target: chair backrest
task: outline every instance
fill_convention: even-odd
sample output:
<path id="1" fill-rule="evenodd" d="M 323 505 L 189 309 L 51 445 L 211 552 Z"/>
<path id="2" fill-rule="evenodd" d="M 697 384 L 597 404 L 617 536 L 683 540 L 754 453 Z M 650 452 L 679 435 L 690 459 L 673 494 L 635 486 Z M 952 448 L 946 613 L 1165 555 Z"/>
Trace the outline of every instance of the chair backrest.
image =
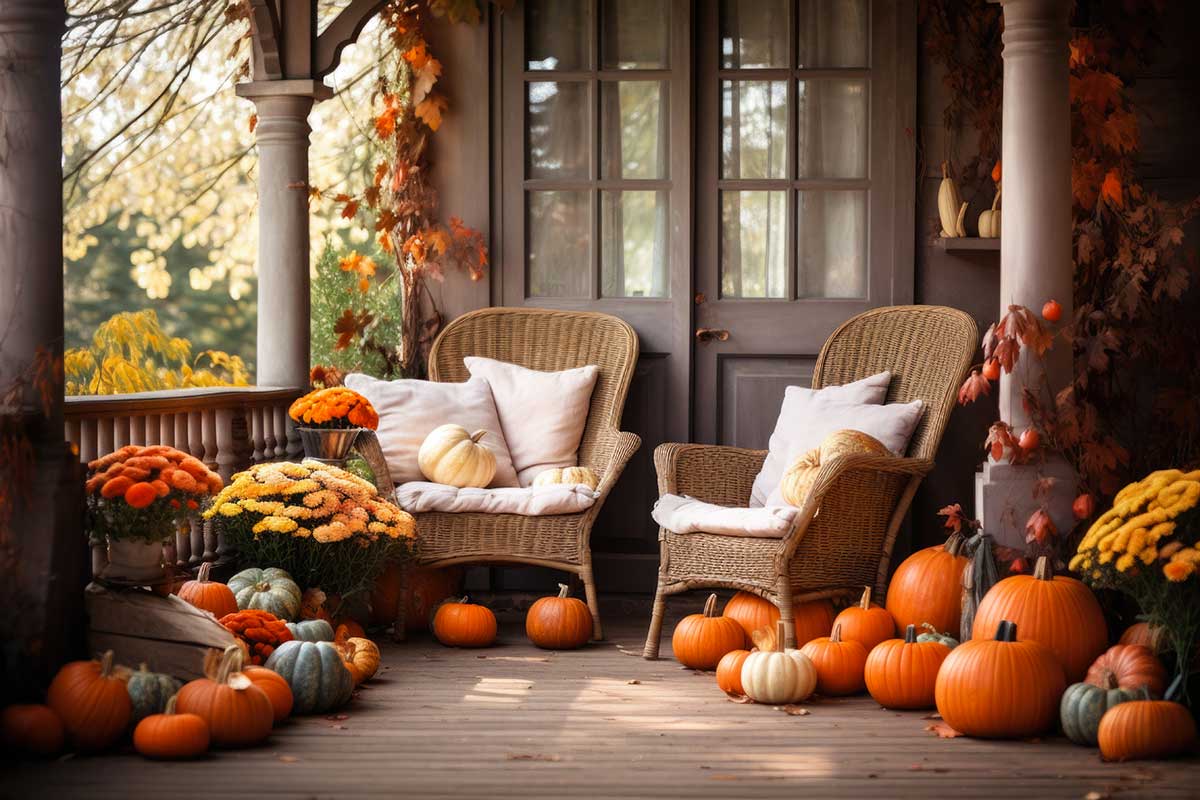
<path id="1" fill-rule="evenodd" d="M 619 318 L 601 313 L 525 308 L 493 307 L 469 312 L 455 319 L 444 328 L 432 346 L 429 361 L 430 379 L 444 382 L 463 382 L 470 376 L 462 360 L 467 356 L 486 357 L 542 371 L 558 371 L 593 364 L 599 366 L 599 376 L 592 395 L 588 419 L 580 446 L 579 463 L 594 467 L 591 451 L 598 432 L 605 428 L 619 429 L 624 406 L 639 352 L 638 336 L 632 327 Z"/>
<path id="2" fill-rule="evenodd" d="M 886 403 L 909 402 L 920 398 L 925 404 L 923 415 L 908 448 L 908 456 L 933 459 L 955 402 L 957 393 L 978 343 L 978 330 L 973 319 L 962 311 L 945 306 L 887 306 L 865 312 L 844 322 L 826 341 L 817 360 L 811 385 L 815 389 L 852 382 L 886 370 L 892 373 Z"/>

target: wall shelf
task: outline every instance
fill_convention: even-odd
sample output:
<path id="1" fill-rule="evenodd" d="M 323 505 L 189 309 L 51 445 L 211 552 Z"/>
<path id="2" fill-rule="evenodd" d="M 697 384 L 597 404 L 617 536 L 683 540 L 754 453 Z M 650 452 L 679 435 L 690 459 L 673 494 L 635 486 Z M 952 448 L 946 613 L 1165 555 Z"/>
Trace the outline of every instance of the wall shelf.
<path id="1" fill-rule="evenodd" d="M 991 251 L 1000 252 L 1000 238 L 959 237 L 947 238 L 938 237 L 937 242 L 938 247 L 949 252 L 960 251 Z"/>

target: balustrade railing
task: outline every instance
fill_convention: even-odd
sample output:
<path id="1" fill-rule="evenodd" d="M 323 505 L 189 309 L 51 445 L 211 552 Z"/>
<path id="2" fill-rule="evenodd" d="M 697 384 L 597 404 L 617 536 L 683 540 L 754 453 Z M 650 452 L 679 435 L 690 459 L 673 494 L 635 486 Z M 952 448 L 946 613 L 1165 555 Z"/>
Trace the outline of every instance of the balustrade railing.
<path id="1" fill-rule="evenodd" d="M 83 464 L 128 444 L 171 446 L 197 457 L 227 481 L 236 472 L 254 463 L 298 457 L 302 450 L 286 412 L 290 403 L 304 391 L 298 387 L 256 387 L 186 389 L 118 395 L 66 397 L 65 407 L 66 438 L 77 446 Z M 167 558 L 184 569 L 196 569 L 202 562 L 225 560 L 232 554 L 221 536 L 213 532 L 211 524 L 192 523 L 189 530 L 181 529 L 165 549 Z M 105 541 L 91 539 L 93 574 L 98 574 L 108 562 Z"/>

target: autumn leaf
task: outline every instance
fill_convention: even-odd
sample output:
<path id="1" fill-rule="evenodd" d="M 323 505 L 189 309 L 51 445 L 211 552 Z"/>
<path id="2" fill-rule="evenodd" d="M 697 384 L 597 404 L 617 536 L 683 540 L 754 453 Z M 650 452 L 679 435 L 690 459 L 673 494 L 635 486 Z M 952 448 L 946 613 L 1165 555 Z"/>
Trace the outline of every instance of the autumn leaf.
<path id="1" fill-rule="evenodd" d="M 973 369 L 960 388 L 958 395 L 958 404 L 966 405 L 978 399 L 979 397 L 990 393 L 990 383 L 987 378 L 983 377 L 978 369 Z"/>
<path id="2" fill-rule="evenodd" d="M 1005 372 L 1011 373 L 1019 358 L 1020 352 L 1020 345 L 1016 338 L 1009 336 L 1004 336 L 998 340 L 992 355 L 997 361 Z"/>
<path id="3" fill-rule="evenodd" d="M 1086 161 L 1076 160 L 1072 163 L 1072 194 L 1076 204 L 1086 211 L 1094 210 L 1099 194 L 1099 188 L 1103 178 L 1103 168 L 1095 158 Z"/>
<path id="4" fill-rule="evenodd" d="M 403 57 L 410 65 L 412 70 L 411 101 L 412 105 L 420 105 L 429 94 L 442 72 L 442 64 L 428 53 L 426 44 L 423 40 L 403 53 Z"/>
<path id="5" fill-rule="evenodd" d="M 364 329 L 373 321 L 373 317 L 369 312 L 361 311 L 356 314 L 350 309 L 346 309 L 334 325 L 334 332 L 339 335 L 334 349 L 343 350 L 347 348 L 355 337 L 361 334 Z"/>
<path id="6" fill-rule="evenodd" d="M 964 735 L 943 721 L 938 721 L 925 726 L 924 730 L 932 733 L 939 738 L 946 739 L 956 738 Z"/>
<path id="7" fill-rule="evenodd" d="M 345 219 L 352 219 L 357 215 L 359 204 L 357 200 L 350 200 L 344 204 L 341 213 L 341 217 Z"/>
<path id="8" fill-rule="evenodd" d="M 445 98 L 437 94 L 431 94 L 414 108 L 414 113 L 420 119 L 433 131 L 437 131 L 442 122 L 442 117 L 446 110 L 448 105 Z"/>
<path id="9" fill-rule="evenodd" d="M 1116 168 L 1108 170 L 1103 180 L 1100 191 L 1101 195 L 1109 205 L 1119 208 L 1124 208 L 1124 202 L 1121 178 Z"/>
<path id="10" fill-rule="evenodd" d="M 1089 70 L 1078 76 L 1072 75 L 1070 79 L 1070 95 L 1073 101 L 1101 111 L 1118 104 L 1121 90 L 1123 83 L 1117 76 L 1109 72 L 1094 70 Z"/>
<path id="11" fill-rule="evenodd" d="M 250 132 L 253 133 L 257 126 L 258 122 L 258 118 L 257 114 L 251 114 L 248 121 L 248 127 Z"/>
<path id="12" fill-rule="evenodd" d="M 1031 514 L 1026 523 L 1025 530 L 1026 534 L 1025 539 L 1027 544 L 1035 542 L 1042 545 L 1046 545 L 1057 536 L 1058 532 L 1056 526 L 1044 507 L 1040 507 Z"/>

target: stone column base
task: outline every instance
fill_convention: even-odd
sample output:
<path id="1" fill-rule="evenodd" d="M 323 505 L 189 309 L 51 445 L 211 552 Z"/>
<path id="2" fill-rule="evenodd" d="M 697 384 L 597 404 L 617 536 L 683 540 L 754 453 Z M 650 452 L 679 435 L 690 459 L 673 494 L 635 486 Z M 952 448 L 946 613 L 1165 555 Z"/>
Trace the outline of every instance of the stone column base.
<path id="1" fill-rule="evenodd" d="M 1028 519 L 1041 504 L 1045 506 L 1060 534 L 1070 531 L 1075 522 L 1071 506 L 1077 494 L 1077 475 L 1071 466 L 1062 458 L 1053 458 L 1040 465 L 1015 465 L 987 460 L 976 474 L 975 489 L 975 512 L 985 531 L 992 535 L 999 545 L 1021 549 L 1025 548 L 1025 526 Z M 1056 482 L 1045 498 L 1040 501 L 1033 496 L 1034 484 L 1041 478 L 1054 478 Z"/>

